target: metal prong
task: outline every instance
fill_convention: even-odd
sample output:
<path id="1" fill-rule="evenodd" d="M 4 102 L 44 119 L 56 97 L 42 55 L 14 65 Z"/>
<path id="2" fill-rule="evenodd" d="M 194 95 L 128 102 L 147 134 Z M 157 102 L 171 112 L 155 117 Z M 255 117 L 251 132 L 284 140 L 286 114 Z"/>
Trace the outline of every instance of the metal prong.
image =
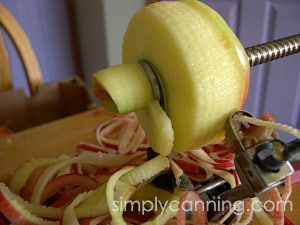
<path id="1" fill-rule="evenodd" d="M 254 197 L 255 196 L 247 187 L 243 185 L 240 185 L 236 187 L 220 194 L 220 196 L 219 194 L 220 200 L 234 202 L 236 201 L 245 199 L 250 197 Z"/>
<path id="2" fill-rule="evenodd" d="M 225 184 L 227 181 L 223 179 L 219 178 L 221 179 L 216 179 L 212 181 L 207 184 L 195 189 L 199 194 L 208 192 L 220 186 Z"/>

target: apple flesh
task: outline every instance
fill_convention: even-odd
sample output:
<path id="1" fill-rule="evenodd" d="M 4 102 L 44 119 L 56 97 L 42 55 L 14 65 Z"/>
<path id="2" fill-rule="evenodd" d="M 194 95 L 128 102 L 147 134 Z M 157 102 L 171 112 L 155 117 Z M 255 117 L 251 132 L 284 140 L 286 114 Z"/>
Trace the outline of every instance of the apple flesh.
<path id="1" fill-rule="evenodd" d="M 150 81 L 146 79 L 140 83 L 134 81 L 135 77 L 148 77 L 144 71 L 127 77 L 128 87 L 124 88 L 120 85 L 117 91 L 112 84 L 104 86 L 96 84 L 102 80 L 101 71 L 96 74 L 94 89 L 101 102 L 104 97 L 111 96 L 111 101 L 120 106 L 115 108 L 125 108 L 121 105 L 130 106 L 125 111 L 133 111 L 144 110 L 144 115 L 138 112 L 138 117 L 146 133 L 149 143 L 155 151 L 165 154 L 173 150 L 183 152 L 206 145 L 220 142 L 224 137 L 224 125 L 227 118 L 234 110 L 240 109 L 243 105 L 247 96 L 249 81 L 249 64 L 247 56 L 243 47 L 236 36 L 220 15 L 210 7 L 196 0 L 181 0 L 169 2 L 159 2 L 143 8 L 136 13 L 129 23 L 123 41 L 123 64 L 119 68 L 126 65 L 147 61 L 154 65 L 163 84 L 166 100 L 164 111 L 165 115 L 156 117 L 155 125 L 165 120 L 167 116 L 171 122 L 166 126 L 174 132 L 161 134 L 161 127 L 148 125 L 151 120 L 147 115 L 151 111 L 155 114 L 150 108 L 154 99 L 141 97 L 152 90 Z M 127 89 L 136 89 L 136 85 L 143 87 L 143 91 L 137 92 L 129 98 L 125 98 L 120 102 L 115 101 L 112 93 L 117 93 L 120 97 L 127 96 Z M 132 102 L 140 102 L 142 98 L 144 108 L 136 107 Z M 169 149 L 157 149 L 153 147 L 162 145 Z M 110 77 L 116 77 L 112 71 Z M 157 109 L 158 116 L 161 109 Z M 114 81 L 118 83 L 117 77 Z"/>

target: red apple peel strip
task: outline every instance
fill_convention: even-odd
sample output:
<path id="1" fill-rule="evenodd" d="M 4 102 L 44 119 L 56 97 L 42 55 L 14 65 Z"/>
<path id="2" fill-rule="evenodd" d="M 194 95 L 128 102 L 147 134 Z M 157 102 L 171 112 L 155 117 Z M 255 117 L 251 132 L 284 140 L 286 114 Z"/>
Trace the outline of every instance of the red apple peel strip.
<path id="1" fill-rule="evenodd" d="M 140 125 L 134 113 L 129 114 L 120 116 L 117 116 L 102 123 L 97 126 L 96 131 L 96 138 L 100 147 L 109 152 L 116 152 L 124 154 L 137 151 L 139 149 L 145 149 L 150 146 L 146 143 L 145 134 Z"/>

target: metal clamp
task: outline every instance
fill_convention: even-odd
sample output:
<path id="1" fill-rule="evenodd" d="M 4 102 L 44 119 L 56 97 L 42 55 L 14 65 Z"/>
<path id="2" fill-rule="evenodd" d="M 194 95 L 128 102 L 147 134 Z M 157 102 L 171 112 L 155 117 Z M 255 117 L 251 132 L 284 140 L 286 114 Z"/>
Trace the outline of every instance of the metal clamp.
<path id="1" fill-rule="evenodd" d="M 234 201 L 256 196 L 283 183 L 287 177 L 291 175 L 294 171 L 290 163 L 284 159 L 284 146 L 282 142 L 277 140 L 267 140 L 264 142 L 257 145 L 246 148 L 243 144 L 238 134 L 240 123 L 235 120 L 234 117 L 240 114 L 253 117 L 252 115 L 245 111 L 237 111 L 229 117 L 225 125 L 227 140 L 231 143 L 236 154 L 235 162 L 236 170 L 240 178 L 241 184 L 235 188 L 224 192 L 219 196 L 222 198 L 233 202 Z"/>

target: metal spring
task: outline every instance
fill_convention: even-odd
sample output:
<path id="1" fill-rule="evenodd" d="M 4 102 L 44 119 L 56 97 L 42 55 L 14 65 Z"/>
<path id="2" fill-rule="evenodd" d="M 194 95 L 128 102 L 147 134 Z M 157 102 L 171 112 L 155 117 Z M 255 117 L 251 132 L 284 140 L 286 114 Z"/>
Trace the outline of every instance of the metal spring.
<path id="1" fill-rule="evenodd" d="M 249 59 L 250 66 L 254 66 L 287 56 L 300 52 L 300 34 L 296 34 L 296 35 L 289 36 L 281 39 L 276 40 L 266 43 L 260 44 L 253 46 L 249 47 L 245 49 L 248 56 L 248 61 Z"/>

